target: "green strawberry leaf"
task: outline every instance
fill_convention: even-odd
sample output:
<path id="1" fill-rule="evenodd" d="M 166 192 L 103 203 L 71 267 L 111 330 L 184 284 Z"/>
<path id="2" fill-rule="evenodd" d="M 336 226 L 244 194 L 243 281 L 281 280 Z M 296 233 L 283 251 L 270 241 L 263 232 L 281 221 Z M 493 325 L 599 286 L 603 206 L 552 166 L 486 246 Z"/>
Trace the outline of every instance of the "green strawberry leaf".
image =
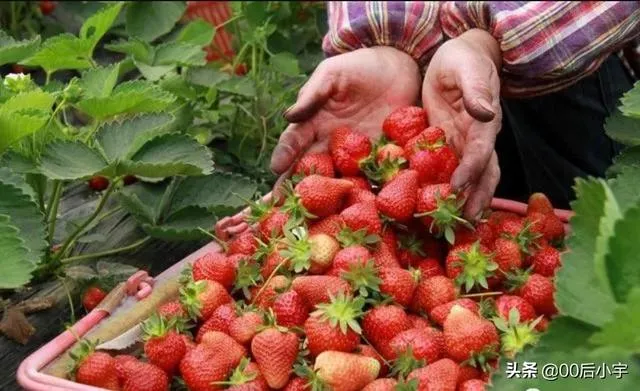
<path id="1" fill-rule="evenodd" d="M 169 32 L 181 18 L 183 16 L 186 6 L 185 2 L 179 1 L 163 1 L 161 2 L 133 2 L 129 4 L 126 13 L 126 29 L 128 34 L 148 42 L 154 41 L 157 38 Z"/>
<path id="2" fill-rule="evenodd" d="M 166 183 L 152 183 L 138 182 L 138 183 L 125 187 L 118 193 L 122 206 L 140 222 L 145 224 L 154 225 L 160 221 L 162 212 L 160 207 L 164 195 L 167 188 Z"/>
<path id="3" fill-rule="evenodd" d="M 640 183 L 640 169 L 630 166 L 622 169 L 619 175 L 615 179 L 609 180 L 609 185 L 617 201 L 621 214 L 625 214 L 628 209 L 635 206 L 640 199 L 640 193 L 638 190 L 638 183 Z"/>
<path id="4" fill-rule="evenodd" d="M 640 202 L 637 202 L 635 207 L 629 209 L 626 213 L 623 218 L 616 222 L 614 235 L 610 239 L 608 244 L 609 250 L 606 260 L 607 271 L 610 279 L 613 293 L 618 302 L 626 302 L 630 291 L 635 287 L 640 285 L 640 262 L 638 262 L 638 256 L 640 253 L 640 240 L 638 240 L 638 233 L 640 230 Z"/>
<path id="5" fill-rule="evenodd" d="M 635 118 L 640 118 L 640 81 L 635 83 L 633 88 L 625 93 L 621 99 L 621 103 L 620 110 L 625 116 Z"/>
<path id="6" fill-rule="evenodd" d="M 34 90 L 23 92 L 16 95 L 5 101 L 1 107 L 0 105 L 0 114 L 10 114 L 17 111 L 27 110 L 50 111 L 55 100 L 53 95 L 38 89 Z"/>
<path id="7" fill-rule="evenodd" d="M 127 40 L 122 40 L 105 45 L 105 48 L 112 51 L 129 55 L 135 60 L 150 64 L 153 60 L 153 49 L 147 42 L 134 38 Z"/>
<path id="8" fill-rule="evenodd" d="M 29 66 L 38 66 L 44 69 L 49 74 L 62 69 L 84 69 L 92 67 L 92 42 L 82 39 L 70 34 L 62 34 L 50 38 L 45 41 L 37 52 L 20 63 Z"/>
<path id="9" fill-rule="evenodd" d="M 107 168 L 107 163 L 98 151 L 78 141 L 55 141 L 46 146 L 41 159 L 40 166 L 40 171 L 50 179 L 69 180 L 88 178 L 102 171 Z"/>
<path id="10" fill-rule="evenodd" d="M 606 174 L 608 178 L 614 178 L 619 175 L 627 168 L 640 168 L 640 145 L 636 145 L 625 149 L 619 154 L 614 158 L 614 164 L 609 167 Z"/>
<path id="11" fill-rule="evenodd" d="M 0 65 L 13 63 L 17 63 L 34 54 L 38 48 L 41 39 L 39 35 L 31 38 L 20 41 L 15 40 L 15 39 L 2 30 L 0 30 Z"/>
<path id="12" fill-rule="evenodd" d="M 633 353 L 640 353 L 640 335 L 637 333 L 640 328 L 640 284 L 636 283 L 636 285 L 628 294 L 628 299 L 626 303 L 618 307 L 614 314 L 613 320 L 603 326 L 601 330 L 593 335 L 589 340 L 594 344 L 609 347 L 615 347 Z M 627 255 L 627 261 L 631 263 L 636 260 L 634 256 Z M 640 214 L 640 208 L 634 210 L 636 214 Z M 634 272 L 638 276 L 638 270 Z"/>
<path id="13" fill-rule="evenodd" d="M 175 70 L 176 66 L 172 64 L 170 65 L 158 65 L 160 66 L 149 65 L 141 61 L 135 60 L 133 61 L 140 72 L 147 80 L 152 81 L 159 81 L 162 77 Z"/>
<path id="14" fill-rule="evenodd" d="M 80 38 L 90 43 L 90 53 L 92 53 L 96 45 L 111 27 L 119 14 L 124 4 L 123 2 L 116 2 L 116 3 L 106 6 L 102 9 L 85 20 L 81 28 L 79 34 Z"/>
<path id="15" fill-rule="evenodd" d="M 177 41 L 194 45 L 201 47 L 209 45 L 212 41 L 216 32 L 215 27 L 209 23 L 201 19 L 197 19 L 187 24 L 180 32 L 177 38 Z"/>
<path id="16" fill-rule="evenodd" d="M 293 54 L 286 52 L 282 52 L 270 57 L 270 63 L 273 68 L 278 72 L 291 76 L 295 76 L 300 74 L 300 70 L 297 58 Z"/>
<path id="17" fill-rule="evenodd" d="M 555 299 L 561 313 L 572 316 L 577 319 L 596 326 L 600 326 L 611 320 L 616 305 L 606 274 L 606 270 L 604 261 L 607 250 L 606 246 L 618 213 L 611 211 L 615 202 L 606 184 L 601 180 L 592 179 L 588 180 L 577 179 L 575 188 L 578 199 L 571 204 L 575 214 L 571 221 L 572 232 L 567 241 L 567 246 L 571 250 L 563 254 L 562 259 L 563 266 L 558 270 Z M 583 299 L 589 296 L 589 300 Z"/>
<path id="18" fill-rule="evenodd" d="M 35 264 L 32 260 L 32 255 L 29 250 L 25 245 L 25 241 L 20 236 L 20 230 L 11 224 L 9 216 L 0 214 L 0 251 L 3 255 L 0 259 L 0 270 L 3 270 L 0 274 L 0 289 L 13 289 L 21 287 L 30 281 L 31 277 L 31 273 L 35 268 Z"/>
<path id="19" fill-rule="evenodd" d="M 246 97 L 254 97 L 256 93 L 254 83 L 250 78 L 240 77 L 234 77 L 230 79 L 222 81 L 218 84 L 218 89 L 225 92 Z"/>
<path id="20" fill-rule="evenodd" d="M 0 107 L 0 155 L 10 146 L 24 137 L 34 133 L 43 127 L 48 121 L 50 114 L 41 110 L 35 110 L 31 109 L 8 112 L 4 112 Z"/>
<path id="21" fill-rule="evenodd" d="M 173 133 L 161 135 L 144 144 L 132 157 L 129 161 L 123 162 L 123 170 L 127 173 L 152 178 L 160 178 L 177 175 L 207 175 L 213 171 L 213 163 L 211 151 L 205 146 L 200 145 L 196 140 L 185 135 Z"/>
<path id="22" fill-rule="evenodd" d="M 13 186 L 19 189 L 23 193 L 29 196 L 31 200 L 35 201 L 36 197 L 34 190 L 26 181 L 24 176 L 8 167 L 0 167 L 0 181 L 5 184 Z"/>
<path id="23" fill-rule="evenodd" d="M 604 126 L 606 134 L 611 138 L 623 144 L 633 146 L 640 145 L 640 120 L 626 116 L 621 112 L 616 110 L 617 111 L 606 119 Z"/>
<path id="24" fill-rule="evenodd" d="M 168 65 L 195 66 L 201 66 L 206 64 L 206 53 L 201 46 L 193 44 L 181 42 L 169 42 L 158 45 L 156 48 L 153 65 L 157 66 Z"/>
<path id="25" fill-rule="evenodd" d="M 209 87 L 217 86 L 219 84 L 224 81 L 231 79 L 231 75 L 227 73 L 212 67 L 207 66 L 201 67 L 189 68 L 186 73 L 186 80 L 190 83 L 198 86 Z"/>
<path id="26" fill-rule="evenodd" d="M 200 230 L 210 231 L 218 219 L 215 214 L 206 210 L 205 208 L 195 207 L 186 207 L 171 215 L 160 225 L 143 224 L 142 227 L 150 236 L 164 240 L 199 240 L 208 237 Z"/>
<path id="27" fill-rule="evenodd" d="M 109 96 L 112 92 L 117 83 L 119 74 L 120 62 L 106 67 L 101 67 L 93 68 L 84 72 L 81 79 L 80 86 L 83 90 L 84 97 L 91 97 L 104 98 Z"/>

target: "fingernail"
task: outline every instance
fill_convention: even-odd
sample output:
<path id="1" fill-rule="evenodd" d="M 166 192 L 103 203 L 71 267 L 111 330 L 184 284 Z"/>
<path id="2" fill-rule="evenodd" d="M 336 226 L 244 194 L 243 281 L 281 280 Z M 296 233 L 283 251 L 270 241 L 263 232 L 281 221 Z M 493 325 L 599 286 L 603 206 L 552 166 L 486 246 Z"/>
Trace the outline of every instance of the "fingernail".
<path id="1" fill-rule="evenodd" d="M 483 110 L 487 112 L 487 114 L 494 115 L 495 115 L 495 113 L 493 109 L 491 104 L 486 100 L 482 98 L 478 98 L 476 101 L 476 102 Z"/>

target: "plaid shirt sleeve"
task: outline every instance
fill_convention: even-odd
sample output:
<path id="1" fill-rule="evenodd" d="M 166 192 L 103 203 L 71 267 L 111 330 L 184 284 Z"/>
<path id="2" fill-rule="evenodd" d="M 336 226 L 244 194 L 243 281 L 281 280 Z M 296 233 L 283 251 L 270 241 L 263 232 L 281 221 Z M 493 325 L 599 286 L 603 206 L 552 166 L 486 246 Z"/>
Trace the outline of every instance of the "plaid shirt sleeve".
<path id="1" fill-rule="evenodd" d="M 446 37 L 455 37 L 472 28 L 479 28 L 488 31 L 499 42 L 502 53 L 502 94 L 508 96 L 533 96 L 560 90 L 594 72 L 611 53 L 621 49 L 626 43 L 640 34 L 640 1 L 564 2 L 541 1 L 537 2 L 482 2 L 446 2 L 441 6 L 440 15 L 441 28 Z"/>
<path id="2" fill-rule="evenodd" d="M 438 18 L 440 2 L 398 1 L 332 1 L 327 3 L 328 7 L 328 18 L 329 30 L 323 41 L 323 49 L 327 57 L 355 50 L 359 48 L 377 46 L 392 46 L 411 55 L 421 66 L 425 66 L 441 42 L 443 37 Z"/>

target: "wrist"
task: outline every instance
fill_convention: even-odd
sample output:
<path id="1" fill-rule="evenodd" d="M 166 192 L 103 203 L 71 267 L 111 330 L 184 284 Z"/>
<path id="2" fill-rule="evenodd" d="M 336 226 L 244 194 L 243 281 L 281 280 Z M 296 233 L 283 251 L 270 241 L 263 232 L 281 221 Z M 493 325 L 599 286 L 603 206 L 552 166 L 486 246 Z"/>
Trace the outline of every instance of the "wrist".
<path id="1" fill-rule="evenodd" d="M 473 46 L 475 49 L 479 50 L 487 56 L 494 64 L 497 70 L 501 70 L 502 60 L 499 42 L 487 31 L 480 29 L 470 29 L 456 38 L 462 40 Z"/>

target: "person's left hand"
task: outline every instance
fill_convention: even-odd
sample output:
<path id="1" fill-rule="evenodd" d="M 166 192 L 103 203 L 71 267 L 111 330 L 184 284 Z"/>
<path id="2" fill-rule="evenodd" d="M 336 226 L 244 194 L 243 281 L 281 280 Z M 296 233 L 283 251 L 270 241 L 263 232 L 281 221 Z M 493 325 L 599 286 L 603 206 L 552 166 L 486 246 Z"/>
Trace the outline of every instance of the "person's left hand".
<path id="1" fill-rule="evenodd" d="M 423 104 L 427 112 L 430 124 L 442 127 L 445 131 L 447 138 L 461 158 L 460 162 L 451 179 L 451 185 L 456 190 L 466 190 L 468 195 L 464 213 L 467 219 L 476 220 L 479 214 L 489 205 L 500 178 L 498 159 L 494 149 L 496 136 L 500 129 L 502 117 L 500 102 L 500 81 L 498 71 L 500 64 L 500 51 L 497 41 L 488 33 L 482 30 L 472 29 L 456 38 L 446 42 L 436 51 L 428 67 L 424 78 L 422 94 Z"/>

